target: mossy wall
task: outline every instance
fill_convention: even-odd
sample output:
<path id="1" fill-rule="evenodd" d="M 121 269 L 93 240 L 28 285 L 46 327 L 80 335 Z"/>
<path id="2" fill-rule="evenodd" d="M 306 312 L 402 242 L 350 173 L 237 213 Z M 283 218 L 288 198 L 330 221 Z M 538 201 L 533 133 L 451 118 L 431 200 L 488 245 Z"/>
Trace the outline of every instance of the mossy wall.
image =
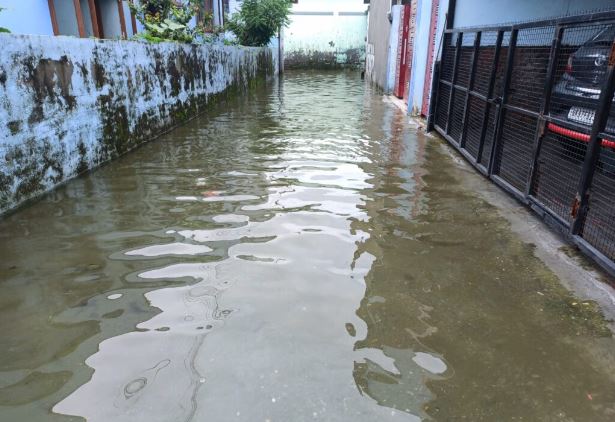
<path id="1" fill-rule="evenodd" d="M 266 48 L 251 48 L 211 45 L 188 45 L 172 43 L 148 44 L 139 42 L 0 34 L 0 214 L 51 189 L 58 184 L 118 156 L 203 111 L 215 96 L 231 91 L 237 96 L 257 78 L 269 78 L 276 74 L 277 54 Z"/>

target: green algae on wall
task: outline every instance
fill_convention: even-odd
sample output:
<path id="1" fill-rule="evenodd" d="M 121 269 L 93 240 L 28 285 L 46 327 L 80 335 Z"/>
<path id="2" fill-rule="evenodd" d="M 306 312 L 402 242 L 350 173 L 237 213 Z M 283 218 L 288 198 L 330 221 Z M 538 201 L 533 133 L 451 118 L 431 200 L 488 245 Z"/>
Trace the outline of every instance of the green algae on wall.
<path id="1" fill-rule="evenodd" d="M 256 79 L 267 79 L 276 74 L 276 56 L 269 48 L 249 48 L 213 45 L 194 45 L 171 43 L 147 44 L 138 42 L 15 35 L 2 35 L 0 57 L 0 214 L 51 189 L 58 184 L 124 153 L 193 117 L 204 110 L 216 96 L 225 94 L 231 88 L 238 95 Z"/>

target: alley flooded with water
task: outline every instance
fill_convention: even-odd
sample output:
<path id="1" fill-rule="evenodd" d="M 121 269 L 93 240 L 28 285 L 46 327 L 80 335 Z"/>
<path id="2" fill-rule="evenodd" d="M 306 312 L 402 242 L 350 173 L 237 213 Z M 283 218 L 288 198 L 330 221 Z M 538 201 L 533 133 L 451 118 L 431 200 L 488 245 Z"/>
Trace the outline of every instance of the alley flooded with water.
<path id="1" fill-rule="evenodd" d="M 0 421 L 253 421 L 615 421 L 615 342 L 605 321 L 592 303 L 578 301 L 561 286 L 557 278 L 512 231 L 497 209 L 459 183 L 453 162 L 438 139 L 426 137 L 408 124 L 408 118 L 351 72 L 331 73 L 287 73 L 281 82 L 259 87 L 243 97 L 218 104 L 208 113 L 82 178 L 75 179 L 38 201 L 0 220 Z"/>

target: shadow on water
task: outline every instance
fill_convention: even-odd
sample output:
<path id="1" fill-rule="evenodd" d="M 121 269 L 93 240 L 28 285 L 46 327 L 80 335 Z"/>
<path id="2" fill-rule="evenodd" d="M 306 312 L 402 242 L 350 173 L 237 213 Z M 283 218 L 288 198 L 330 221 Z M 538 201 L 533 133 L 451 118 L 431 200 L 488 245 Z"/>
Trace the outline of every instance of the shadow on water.
<path id="1" fill-rule="evenodd" d="M 28 420 L 153 421 L 225 420 L 264 421 L 505 420 L 612 421 L 615 410 L 614 343 L 594 304 L 578 302 L 561 288 L 556 277 L 535 258 L 531 247 L 518 241 L 495 209 L 465 189 L 439 142 L 416 133 L 404 115 L 363 84 L 355 72 L 288 73 L 282 81 L 217 106 L 215 110 L 91 174 L 68 183 L 39 202 L 0 221 L 0 421 Z"/>

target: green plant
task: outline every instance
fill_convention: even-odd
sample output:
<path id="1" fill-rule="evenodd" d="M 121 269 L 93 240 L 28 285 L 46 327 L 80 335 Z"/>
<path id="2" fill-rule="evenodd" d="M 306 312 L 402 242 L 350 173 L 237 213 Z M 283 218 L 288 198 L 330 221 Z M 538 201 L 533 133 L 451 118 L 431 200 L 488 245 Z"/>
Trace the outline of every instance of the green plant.
<path id="1" fill-rule="evenodd" d="M 198 32 L 198 28 L 190 28 L 188 24 L 193 17 L 198 13 L 200 0 L 142 0 L 137 3 L 133 1 L 129 3 L 132 12 L 145 28 L 146 32 L 141 37 L 151 42 L 159 42 L 168 40 L 172 41 L 187 42 L 191 42 Z"/>
<path id="2" fill-rule="evenodd" d="M 0 33 L 10 33 L 10 30 L 6 29 L 8 28 L 0 27 Z M 0 13 L 3 10 L 5 10 L 5 8 L 0 7 Z"/>
<path id="3" fill-rule="evenodd" d="M 240 44 L 248 46 L 263 46 L 268 44 L 271 39 L 283 26 L 287 26 L 290 22 L 289 15 L 291 4 L 290 0 L 245 0 L 242 4 L 240 11 L 234 15 L 225 26 L 236 35 Z"/>

